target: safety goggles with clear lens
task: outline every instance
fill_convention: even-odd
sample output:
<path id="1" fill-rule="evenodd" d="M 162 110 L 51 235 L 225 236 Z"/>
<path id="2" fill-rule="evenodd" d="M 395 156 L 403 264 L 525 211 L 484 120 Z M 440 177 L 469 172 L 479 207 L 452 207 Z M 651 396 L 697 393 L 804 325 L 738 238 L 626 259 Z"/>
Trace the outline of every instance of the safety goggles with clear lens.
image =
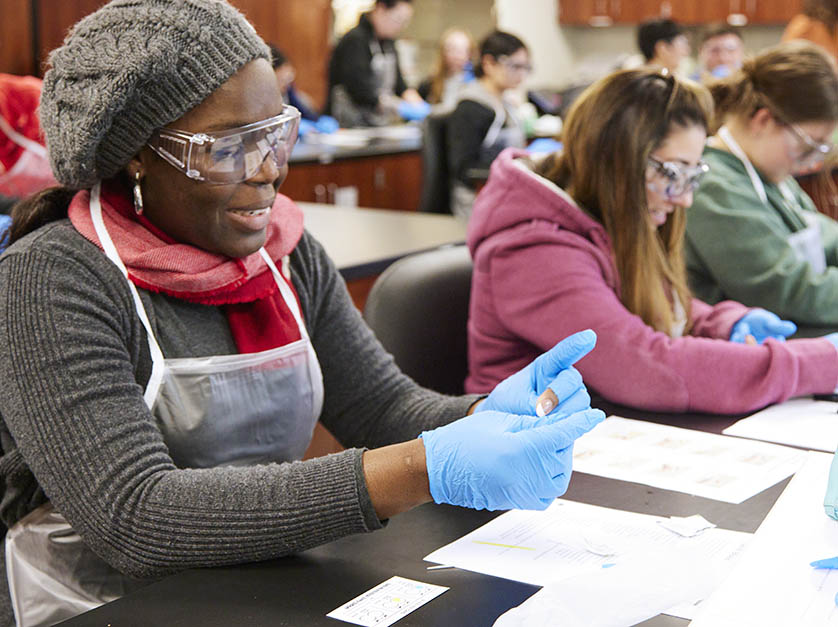
<path id="1" fill-rule="evenodd" d="M 650 156 L 648 162 L 649 167 L 663 180 L 664 184 L 659 190 L 656 186 L 655 190 L 669 198 L 674 198 L 689 192 L 694 192 L 698 187 L 703 176 L 709 171 L 709 166 L 701 160 L 696 166 L 688 166 L 673 162 L 664 162 Z"/>
<path id="2" fill-rule="evenodd" d="M 801 128 L 795 124 L 787 123 L 786 127 L 790 129 L 799 142 L 805 147 L 797 159 L 798 165 L 802 164 L 812 166 L 819 164 L 827 157 L 834 147 L 831 143 L 820 143 L 816 141 L 807 133 Z"/>
<path id="3" fill-rule="evenodd" d="M 242 182 L 256 176 L 269 154 L 278 168 L 282 168 L 287 162 L 296 141 L 300 118 L 300 113 L 296 108 L 286 105 L 279 115 L 241 127 L 209 133 L 194 133 L 167 128 L 156 130 L 148 142 L 152 150 L 174 167 L 195 180 L 218 184 L 229 184 Z"/>

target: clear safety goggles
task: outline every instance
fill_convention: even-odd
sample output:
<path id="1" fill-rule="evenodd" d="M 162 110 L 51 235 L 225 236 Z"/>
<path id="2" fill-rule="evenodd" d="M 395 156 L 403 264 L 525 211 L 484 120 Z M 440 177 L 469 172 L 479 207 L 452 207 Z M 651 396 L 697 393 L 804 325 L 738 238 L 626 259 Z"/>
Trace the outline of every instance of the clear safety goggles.
<path id="1" fill-rule="evenodd" d="M 167 128 L 156 130 L 148 142 L 152 150 L 174 167 L 195 180 L 218 184 L 230 184 L 246 181 L 257 174 L 268 156 L 272 157 L 278 168 L 282 168 L 287 162 L 296 141 L 300 118 L 300 113 L 296 108 L 286 105 L 279 115 L 241 127 L 209 133 L 194 133 Z"/>
<path id="2" fill-rule="evenodd" d="M 696 166 L 688 166 L 673 162 L 664 162 L 650 156 L 648 160 L 648 165 L 663 183 L 660 187 L 650 180 L 647 184 L 654 190 L 669 198 L 674 198 L 689 192 L 694 192 L 698 187 L 704 175 L 709 171 L 709 166 L 701 160 Z"/>
<path id="3" fill-rule="evenodd" d="M 801 154 L 796 159 L 798 167 L 803 166 L 814 166 L 822 163 L 825 159 L 832 151 L 834 147 L 831 143 L 821 143 L 816 141 L 807 133 L 801 128 L 795 124 L 787 123 L 786 127 L 790 129 L 793 134 L 803 147 Z"/>

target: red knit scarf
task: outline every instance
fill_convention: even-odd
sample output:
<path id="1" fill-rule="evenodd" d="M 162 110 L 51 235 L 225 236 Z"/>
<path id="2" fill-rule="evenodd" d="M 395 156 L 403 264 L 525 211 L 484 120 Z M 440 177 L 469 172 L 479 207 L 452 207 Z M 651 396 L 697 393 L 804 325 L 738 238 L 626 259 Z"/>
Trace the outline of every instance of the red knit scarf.
<path id="1" fill-rule="evenodd" d="M 145 217 L 136 215 L 126 188 L 112 181 L 102 184 L 100 198 L 104 222 L 132 282 L 139 287 L 196 303 L 223 306 L 235 342 L 240 353 L 258 352 L 287 344 L 300 338 L 300 332 L 293 315 L 283 300 L 272 273 L 258 251 L 244 258 L 232 258 L 208 252 L 190 245 L 176 242 L 149 222 Z M 285 196 L 278 195 L 272 209 L 264 248 L 279 267 L 280 260 L 294 249 L 303 232 L 303 215 L 298 206 Z M 89 212 L 90 192 L 85 190 L 75 194 L 68 211 L 70 221 L 80 234 L 102 249 Z M 296 296 L 293 284 L 286 280 Z"/>

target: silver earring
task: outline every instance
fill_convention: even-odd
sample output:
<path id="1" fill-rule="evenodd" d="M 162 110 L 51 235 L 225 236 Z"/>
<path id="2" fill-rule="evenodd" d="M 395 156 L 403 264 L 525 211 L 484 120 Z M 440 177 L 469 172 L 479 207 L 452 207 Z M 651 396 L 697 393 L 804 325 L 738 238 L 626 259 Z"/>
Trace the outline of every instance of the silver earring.
<path id="1" fill-rule="evenodd" d="M 135 182 L 133 188 L 133 192 L 134 208 L 136 215 L 141 215 L 144 209 L 142 193 L 140 184 L 141 178 L 140 172 L 135 172 Z"/>

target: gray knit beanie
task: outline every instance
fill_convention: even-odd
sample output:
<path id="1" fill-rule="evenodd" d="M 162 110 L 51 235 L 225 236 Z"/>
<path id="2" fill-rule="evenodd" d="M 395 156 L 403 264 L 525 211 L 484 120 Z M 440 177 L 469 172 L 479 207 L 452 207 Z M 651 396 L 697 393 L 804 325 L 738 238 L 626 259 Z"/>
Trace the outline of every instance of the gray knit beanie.
<path id="1" fill-rule="evenodd" d="M 40 118 L 47 142 L 53 174 L 61 184 L 76 189 L 87 188 L 118 173 L 149 139 L 154 130 L 178 118 L 200 103 L 248 62 L 258 58 L 270 59 L 270 50 L 243 15 L 223 0 L 113 0 L 75 25 L 61 46 L 50 54 L 50 68 L 45 75 L 40 106 Z"/>

